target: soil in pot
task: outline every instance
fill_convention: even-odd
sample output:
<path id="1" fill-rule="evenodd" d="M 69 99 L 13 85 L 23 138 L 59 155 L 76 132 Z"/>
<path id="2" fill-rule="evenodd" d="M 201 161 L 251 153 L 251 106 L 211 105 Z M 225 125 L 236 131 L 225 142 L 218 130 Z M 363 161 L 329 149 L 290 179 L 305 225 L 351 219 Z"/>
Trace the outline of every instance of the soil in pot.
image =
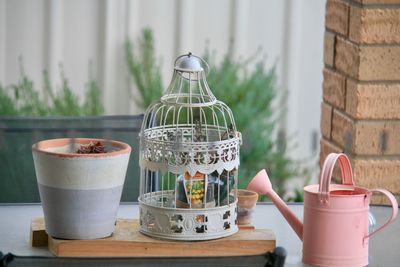
<path id="1" fill-rule="evenodd" d="M 238 189 L 233 191 L 236 193 L 238 200 L 238 224 L 241 225 L 246 224 L 250 224 L 252 219 L 253 214 L 255 209 L 258 198 L 258 194 L 256 192 L 244 189 Z"/>

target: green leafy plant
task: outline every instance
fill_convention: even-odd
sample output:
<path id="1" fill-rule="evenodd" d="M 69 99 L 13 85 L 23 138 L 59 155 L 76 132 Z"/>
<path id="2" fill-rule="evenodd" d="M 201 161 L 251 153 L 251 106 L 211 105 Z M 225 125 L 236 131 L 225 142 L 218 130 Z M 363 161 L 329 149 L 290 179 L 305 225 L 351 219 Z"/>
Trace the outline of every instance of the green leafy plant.
<path id="1" fill-rule="evenodd" d="M 0 114 L 7 115 L 17 115 L 18 112 L 16 107 L 15 102 L 12 97 L 8 94 L 7 93 L 6 88 L 3 87 L 1 83 L 0 84 Z"/>
<path id="2" fill-rule="evenodd" d="M 141 36 L 138 40 L 138 48 L 128 39 L 125 43 L 125 50 L 127 66 L 133 80 L 140 95 L 140 99 L 135 98 L 134 100 L 138 106 L 144 110 L 156 99 L 158 99 L 162 96 L 163 89 L 160 64 L 156 60 L 154 45 L 154 40 L 152 31 L 149 29 L 144 29 Z"/>
<path id="3" fill-rule="evenodd" d="M 289 158 L 283 146 L 278 146 L 279 142 L 276 136 L 277 120 L 280 110 L 273 109 L 272 103 L 277 97 L 276 73 L 274 68 L 266 70 L 262 61 L 254 57 L 241 61 L 235 60 L 230 53 L 224 56 L 221 64 L 216 64 L 213 56 L 207 50 L 203 57 L 211 65 L 207 78 L 208 83 L 216 97 L 226 103 L 232 110 L 235 118 L 237 129 L 242 132 L 243 144 L 241 151 L 241 164 L 239 174 L 239 187 L 244 188 L 259 169 L 266 168 L 273 182 L 277 186 L 279 194 L 284 194 L 284 184 L 286 180 L 297 175 L 297 164 Z M 133 43 L 128 40 L 125 45 L 126 59 L 132 79 L 136 86 L 141 98 L 139 102 L 143 110 L 153 102 L 159 99 L 162 94 L 162 87 L 159 63 L 155 60 L 154 45 L 151 30 L 147 29 L 142 32 L 137 53 L 132 52 Z M 249 70 L 250 64 L 255 65 L 254 69 Z"/>
<path id="4" fill-rule="evenodd" d="M 281 110 L 274 109 L 272 103 L 277 97 L 276 73 L 274 68 L 266 70 L 262 60 L 257 61 L 257 57 L 251 57 L 243 61 L 235 60 L 233 56 L 229 53 L 223 57 L 221 64 L 216 64 L 213 56 L 207 50 L 203 58 L 210 64 L 210 69 L 207 80 L 211 89 L 217 98 L 222 100 L 231 108 L 235 118 L 237 129 L 242 132 L 243 144 L 241 151 L 241 164 L 239 174 L 239 187 L 246 187 L 251 178 L 255 175 L 255 172 L 264 168 L 266 169 L 272 181 L 278 189 L 278 193 L 284 194 L 284 181 L 297 175 L 297 166 L 295 162 L 288 157 L 286 151 L 280 147 L 275 133 L 277 129 L 277 119 Z M 250 63 L 254 65 L 253 71 L 248 71 Z"/>
<path id="5" fill-rule="evenodd" d="M 51 115 L 68 116 L 98 115 L 103 114 L 104 108 L 101 99 L 101 91 L 97 83 L 94 79 L 90 78 L 86 86 L 84 103 L 80 103 L 78 96 L 74 93 L 62 71 L 60 71 L 62 84 L 60 90 L 55 90 L 51 84 L 47 71 L 43 71 L 44 85 L 43 94 L 39 94 L 39 92 L 35 87 L 34 83 L 21 69 L 21 77 L 18 83 L 5 87 L 0 84 L 0 115 L 20 115 L 43 116 Z"/>

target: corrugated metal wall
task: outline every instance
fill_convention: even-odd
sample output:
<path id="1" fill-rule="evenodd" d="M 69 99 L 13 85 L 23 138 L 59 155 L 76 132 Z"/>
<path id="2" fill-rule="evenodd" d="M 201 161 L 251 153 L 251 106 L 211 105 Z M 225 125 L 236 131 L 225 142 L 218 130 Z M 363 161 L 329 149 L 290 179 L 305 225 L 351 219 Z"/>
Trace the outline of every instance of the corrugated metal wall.
<path id="1" fill-rule="evenodd" d="M 136 39 L 144 27 L 152 28 L 155 36 L 157 53 L 162 60 L 162 73 L 166 86 L 171 78 L 173 61 L 177 55 L 190 51 L 202 55 L 208 42 L 210 50 L 215 50 L 219 59 L 225 54 L 233 40 L 233 49 L 235 57 L 247 57 L 254 54 L 260 48 L 268 66 L 277 65 L 278 82 L 282 92 L 289 91 L 287 100 L 288 108 L 282 126 L 289 135 L 294 135 L 297 146 L 292 152 L 297 158 L 308 158 L 318 151 L 313 150 L 314 142 L 318 142 L 320 114 L 325 1 L 255 0 L 222 0 L 218 1 L 170 0 L 165 1 L 151 0 L 85 0 L 0 0 L 0 83 L 5 84 L 15 83 L 20 76 L 19 56 L 23 57 L 25 71 L 40 87 L 42 83 L 42 70 L 48 69 L 52 82 L 59 85 L 59 64 L 62 63 L 64 71 L 71 85 L 79 94 L 83 94 L 83 88 L 88 78 L 88 66 L 91 61 L 94 74 L 104 91 L 106 110 L 107 114 L 123 114 L 140 112 L 129 98 L 129 86 L 123 48 L 123 43 L 126 37 Z"/>

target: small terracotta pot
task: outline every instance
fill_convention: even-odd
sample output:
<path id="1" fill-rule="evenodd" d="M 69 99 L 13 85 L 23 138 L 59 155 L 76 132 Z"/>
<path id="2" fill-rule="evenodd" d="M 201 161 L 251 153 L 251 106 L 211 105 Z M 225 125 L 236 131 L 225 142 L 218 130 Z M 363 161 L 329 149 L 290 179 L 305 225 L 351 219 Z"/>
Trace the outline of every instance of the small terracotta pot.
<path id="1" fill-rule="evenodd" d="M 68 239 L 93 239 L 105 237 L 111 235 L 115 228 L 116 219 L 131 150 L 129 145 L 121 142 L 87 138 L 75 138 L 73 144 L 69 138 L 40 141 L 32 146 L 33 156 L 36 174 L 44 215 L 46 230 L 48 234 L 54 237 Z M 110 152 L 93 154 L 79 154 L 75 152 L 82 145 L 99 142 L 109 144 Z"/>
<path id="2" fill-rule="evenodd" d="M 258 194 L 256 192 L 244 189 L 236 189 L 232 191 L 235 193 L 238 199 L 238 224 L 241 225 L 245 224 L 249 224 L 251 223 L 252 215 L 255 209 L 258 198 Z"/>

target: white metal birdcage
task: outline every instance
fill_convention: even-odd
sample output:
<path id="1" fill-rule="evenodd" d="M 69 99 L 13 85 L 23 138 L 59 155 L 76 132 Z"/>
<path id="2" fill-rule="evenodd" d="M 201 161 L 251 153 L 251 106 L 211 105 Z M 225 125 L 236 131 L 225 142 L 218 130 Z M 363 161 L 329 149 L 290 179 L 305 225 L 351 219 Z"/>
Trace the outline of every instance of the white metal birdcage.
<path id="1" fill-rule="evenodd" d="M 172 80 L 165 93 L 160 100 L 149 107 L 145 114 L 140 135 L 140 165 L 141 171 L 139 203 L 140 207 L 140 231 L 145 234 L 156 237 L 181 240 L 203 240 L 219 238 L 231 235 L 238 231 L 237 220 L 237 199 L 234 194 L 237 184 L 239 161 L 239 148 L 241 141 L 241 135 L 237 132 L 232 112 L 228 106 L 214 97 L 207 83 L 204 67 L 208 68 L 207 63 L 202 59 L 190 53 L 176 58 Z"/>

